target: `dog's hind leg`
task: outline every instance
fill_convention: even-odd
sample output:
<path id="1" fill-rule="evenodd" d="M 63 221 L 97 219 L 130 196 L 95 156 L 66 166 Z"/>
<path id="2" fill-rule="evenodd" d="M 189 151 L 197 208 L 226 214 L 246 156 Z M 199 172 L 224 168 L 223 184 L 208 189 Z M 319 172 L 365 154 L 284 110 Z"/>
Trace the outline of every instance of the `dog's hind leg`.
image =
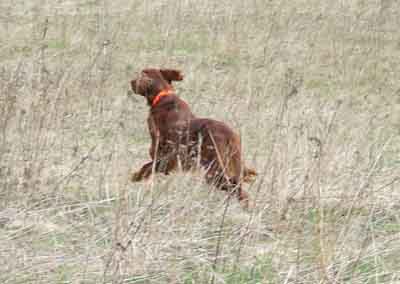
<path id="1" fill-rule="evenodd" d="M 242 187 L 240 181 L 239 183 L 239 178 L 227 178 L 222 172 L 222 170 L 216 162 L 207 170 L 206 175 L 206 179 L 207 183 L 211 184 L 218 189 L 229 192 L 228 194 L 236 196 L 239 202 L 244 209 L 249 209 L 249 195 Z"/>

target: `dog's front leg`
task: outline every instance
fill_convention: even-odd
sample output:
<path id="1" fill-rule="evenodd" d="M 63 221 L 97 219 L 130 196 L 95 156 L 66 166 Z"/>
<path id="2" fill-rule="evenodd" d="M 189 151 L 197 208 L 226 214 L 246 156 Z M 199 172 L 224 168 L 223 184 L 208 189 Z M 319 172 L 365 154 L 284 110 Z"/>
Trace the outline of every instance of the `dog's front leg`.
<path id="1" fill-rule="evenodd" d="M 131 181 L 133 182 L 137 182 L 147 178 L 151 175 L 153 170 L 153 166 L 154 162 L 152 161 L 143 165 L 139 171 L 135 172 L 131 175 Z"/>
<path id="2" fill-rule="evenodd" d="M 133 182 L 137 182 L 148 178 L 152 174 L 154 165 L 154 161 L 156 157 L 156 153 L 158 152 L 159 144 L 159 139 L 160 135 L 151 116 L 148 119 L 148 127 L 151 138 L 151 145 L 149 150 L 149 154 L 152 160 L 152 161 L 145 164 L 142 167 L 139 171 L 135 172 L 131 175 L 131 181 Z M 154 170 L 157 171 L 158 168 L 158 162 L 156 162 Z"/>
<path id="3" fill-rule="evenodd" d="M 148 127 L 151 138 L 151 145 L 149 151 L 150 156 L 153 161 L 156 157 L 155 157 L 159 149 L 158 150 L 160 143 L 160 133 L 155 125 L 154 121 L 151 116 L 148 119 Z"/>
<path id="4" fill-rule="evenodd" d="M 147 163 L 143 165 L 139 171 L 135 172 L 131 175 L 131 180 L 132 182 L 136 182 L 149 178 L 153 172 L 153 170 L 156 174 L 157 172 L 167 174 L 171 171 L 173 171 L 176 167 L 176 160 L 175 156 L 170 157 L 166 156 L 168 157 L 161 157 L 155 161 L 154 160 Z"/>

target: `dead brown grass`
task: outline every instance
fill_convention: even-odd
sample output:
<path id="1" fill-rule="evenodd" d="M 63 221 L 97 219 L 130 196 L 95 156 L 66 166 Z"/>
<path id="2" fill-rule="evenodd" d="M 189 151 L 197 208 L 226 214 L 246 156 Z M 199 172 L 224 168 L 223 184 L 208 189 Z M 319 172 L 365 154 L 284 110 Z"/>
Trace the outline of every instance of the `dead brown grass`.
<path id="1" fill-rule="evenodd" d="M 6 1 L 0 5 L 0 269 L 0 283 L 396 283 L 400 281 L 398 256 L 400 252 L 399 234 L 400 98 L 399 4 L 395 1 L 370 2 L 276 1 L 119 1 L 44 2 Z M 177 67 L 185 72 L 185 81 L 178 85 L 178 92 L 192 107 L 196 114 L 226 121 L 241 132 L 248 162 L 256 166 L 262 174 L 249 190 L 256 203 L 250 212 L 242 211 L 237 204 L 226 200 L 226 195 L 212 190 L 197 176 L 182 174 L 165 177 L 159 176 L 147 183 L 128 184 L 128 172 L 146 158 L 149 139 L 145 125 L 147 106 L 140 98 L 127 96 L 128 84 L 134 72 L 149 66 Z"/>

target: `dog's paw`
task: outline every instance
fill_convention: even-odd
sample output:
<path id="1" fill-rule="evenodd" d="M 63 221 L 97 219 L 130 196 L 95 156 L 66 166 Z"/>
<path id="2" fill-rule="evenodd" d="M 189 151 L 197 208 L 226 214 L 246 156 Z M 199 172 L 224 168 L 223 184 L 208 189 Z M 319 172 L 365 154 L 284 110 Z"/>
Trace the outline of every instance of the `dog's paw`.
<path id="1" fill-rule="evenodd" d="M 255 180 L 258 175 L 258 173 L 253 169 L 249 168 L 245 168 L 243 172 L 242 181 L 243 182 L 247 183 L 251 183 Z"/>
<path id="2" fill-rule="evenodd" d="M 242 181 L 244 183 L 251 183 L 255 181 L 256 177 L 257 176 L 243 176 Z"/>
<path id="3" fill-rule="evenodd" d="M 131 182 L 138 182 L 142 180 L 142 174 L 139 172 L 135 172 L 131 174 L 130 178 Z"/>

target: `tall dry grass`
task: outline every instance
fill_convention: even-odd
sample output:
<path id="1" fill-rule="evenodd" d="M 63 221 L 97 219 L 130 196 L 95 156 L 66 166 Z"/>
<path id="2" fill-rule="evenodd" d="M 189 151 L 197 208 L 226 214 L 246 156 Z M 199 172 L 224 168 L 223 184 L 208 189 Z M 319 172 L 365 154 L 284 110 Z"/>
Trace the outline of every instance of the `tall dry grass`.
<path id="1" fill-rule="evenodd" d="M 400 225 L 399 205 L 400 163 L 400 85 L 397 74 L 400 70 L 399 4 L 395 1 L 182 1 L 69 1 L 54 3 L 37 0 L 30 2 L 5 0 L 0 6 L 0 283 L 386 283 L 399 283 Z M 207 116 L 226 121 L 242 134 L 247 163 L 258 168 L 260 176 L 249 188 L 254 205 L 248 213 L 223 193 L 215 191 L 204 183 L 199 175 L 183 174 L 156 177 L 146 183 L 128 184 L 128 173 L 148 159 L 149 138 L 145 123 L 148 108 L 142 98 L 128 95 L 129 81 L 139 70 L 147 66 L 175 67 L 184 71 L 185 79 L 176 89 L 199 116 Z"/>

